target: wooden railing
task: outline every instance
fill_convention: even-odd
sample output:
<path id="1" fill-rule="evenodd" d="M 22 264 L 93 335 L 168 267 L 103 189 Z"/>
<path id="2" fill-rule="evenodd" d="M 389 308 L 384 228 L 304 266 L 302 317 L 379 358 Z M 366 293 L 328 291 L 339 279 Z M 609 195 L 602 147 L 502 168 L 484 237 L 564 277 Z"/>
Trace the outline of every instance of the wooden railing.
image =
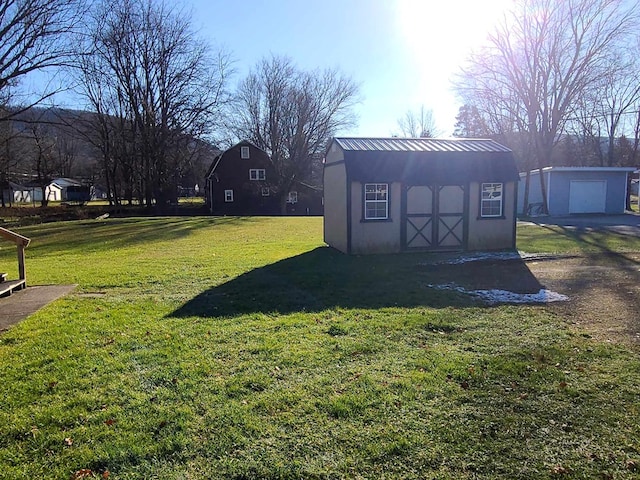
<path id="1" fill-rule="evenodd" d="M 16 244 L 17 248 L 18 264 L 19 276 L 20 280 L 24 280 L 26 285 L 25 257 L 24 252 L 25 248 L 29 245 L 30 239 L 11 231 L 4 228 L 0 227 L 0 237 L 1 237 Z"/>

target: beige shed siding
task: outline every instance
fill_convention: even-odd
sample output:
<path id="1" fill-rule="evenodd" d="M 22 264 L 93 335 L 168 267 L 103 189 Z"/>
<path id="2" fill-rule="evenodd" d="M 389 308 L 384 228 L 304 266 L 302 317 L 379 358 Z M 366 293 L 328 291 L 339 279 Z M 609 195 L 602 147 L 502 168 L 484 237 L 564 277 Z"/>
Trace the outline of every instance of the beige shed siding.
<path id="1" fill-rule="evenodd" d="M 401 252 L 401 238 L 400 234 L 401 220 L 401 183 L 390 183 L 389 208 L 389 221 L 363 221 L 363 184 L 359 182 L 352 182 L 351 196 L 352 206 L 352 236 L 351 253 L 358 254 Z"/>
<path id="2" fill-rule="evenodd" d="M 330 165 L 344 160 L 342 150 L 334 145 L 326 155 L 324 173 L 324 241 L 329 245 L 347 254 L 348 245 L 347 236 L 347 198 L 346 169 L 344 163 L 339 163 L 335 165 Z"/>
<path id="3" fill-rule="evenodd" d="M 503 201 L 503 206 L 504 218 L 486 219 L 480 218 L 480 183 L 474 182 L 470 184 L 469 211 L 468 243 L 467 248 L 470 250 L 488 250 L 509 249 L 514 247 L 514 231 L 515 205 L 514 198 L 516 194 L 516 186 L 515 182 L 509 182 L 504 184 Z"/>

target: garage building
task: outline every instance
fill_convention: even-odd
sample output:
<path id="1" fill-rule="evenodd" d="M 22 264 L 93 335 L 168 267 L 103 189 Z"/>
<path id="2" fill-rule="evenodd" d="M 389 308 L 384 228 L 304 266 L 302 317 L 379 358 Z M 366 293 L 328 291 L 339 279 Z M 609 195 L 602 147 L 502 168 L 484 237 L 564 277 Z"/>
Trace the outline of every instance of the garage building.
<path id="1" fill-rule="evenodd" d="M 573 214 L 621 214 L 625 212 L 627 192 L 627 177 L 636 169 L 631 167 L 545 167 L 543 173 L 547 192 L 547 202 L 550 215 L 559 216 Z M 530 171 L 530 182 L 528 203 L 530 212 L 535 213 L 536 207 L 542 203 L 542 197 L 540 185 L 540 170 Z M 526 173 L 520 173 L 521 182 L 518 198 L 518 214 L 523 212 L 525 181 Z"/>

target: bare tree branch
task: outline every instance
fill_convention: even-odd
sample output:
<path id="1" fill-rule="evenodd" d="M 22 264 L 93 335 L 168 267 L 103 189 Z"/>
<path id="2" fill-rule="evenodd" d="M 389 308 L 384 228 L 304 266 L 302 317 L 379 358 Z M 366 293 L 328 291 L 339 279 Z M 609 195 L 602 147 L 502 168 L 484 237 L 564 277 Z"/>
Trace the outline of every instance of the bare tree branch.
<path id="1" fill-rule="evenodd" d="M 309 72 L 299 70 L 289 58 L 273 56 L 262 60 L 242 82 L 238 88 L 231 127 L 238 138 L 248 140 L 269 154 L 276 177 L 270 180 L 270 188 L 279 198 L 282 211 L 286 208 L 286 196 L 295 181 L 310 180 L 328 139 L 341 129 L 354 125 L 353 108 L 358 101 L 359 86 L 338 70 L 331 69 Z"/>
<path id="2" fill-rule="evenodd" d="M 415 138 L 420 137 L 436 137 L 441 134 L 436 125 L 432 109 L 425 109 L 424 105 L 422 105 L 417 113 L 409 109 L 402 118 L 398 119 L 397 123 L 402 136 Z"/>
<path id="3" fill-rule="evenodd" d="M 49 70 L 59 67 L 68 66 L 73 63 L 77 51 L 71 39 L 78 33 L 86 10 L 85 0 L 0 0 L 0 102 L 6 106 L 10 104 L 21 82 L 32 72 Z M 49 98 L 56 92 L 56 88 L 50 87 L 39 93 L 33 92 L 27 104 L 15 109 L 5 110 L 0 120 L 6 120 Z"/>
<path id="4" fill-rule="evenodd" d="M 103 157 L 104 170 L 114 203 L 118 203 L 121 189 L 130 202 L 135 195 L 148 205 L 177 201 L 178 182 L 190 165 L 197 148 L 203 145 L 202 139 L 211 134 L 218 125 L 222 106 L 230 100 L 226 88 L 231 65 L 230 57 L 222 51 L 214 53 L 211 46 L 198 37 L 193 30 L 190 16 L 180 9 L 163 0 L 119 0 L 115 3 L 105 0 L 96 15 L 88 49 L 92 54 L 84 58 L 80 70 L 81 92 L 95 113 L 94 132 Z"/>
<path id="5" fill-rule="evenodd" d="M 577 106 L 578 99 L 589 89 L 599 84 L 611 68 L 615 52 L 620 50 L 638 25 L 638 3 L 619 0 L 517 0 L 516 6 L 505 18 L 489 39 L 489 45 L 472 56 L 468 66 L 462 73 L 456 85 L 465 102 L 485 112 L 495 112 L 507 122 L 528 136 L 538 167 L 542 168 L 550 161 L 553 150 Z M 546 186 L 541 175 L 541 189 L 546 211 Z"/>

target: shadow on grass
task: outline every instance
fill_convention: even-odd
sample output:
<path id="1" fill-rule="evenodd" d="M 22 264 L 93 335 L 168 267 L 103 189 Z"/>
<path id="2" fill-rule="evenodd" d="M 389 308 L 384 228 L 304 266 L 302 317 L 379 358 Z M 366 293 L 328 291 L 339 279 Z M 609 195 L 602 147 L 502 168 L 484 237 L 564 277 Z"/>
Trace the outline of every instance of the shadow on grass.
<path id="1" fill-rule="evenodd" d="M 598 254 L 624 260 L 632 264 L 634 269 L 636 265 L 640 265 L 640 263 L 624 252 L 619 250 L 619 246 L 624 244 L 635 238 L 627 233 L 618 232 L 610 229 L 585 227 L 568 225 L 558 225 L 552 226 L 542 224 L 541 227 L 555 234 L 559 233 L 569 239 L 573 241 L 586 253 Z"/>
<path id="2" fill-rule="evenodd" d="M 74 223 L 72 228 L 65 222 L 54 224 L 47 224 L 45 230 L 39 232 L 40 226 L 21 231 L 33 240 L 29 248 L 29 252 L 36 252 L 40 249 L 47 251 L 54 244 L 57 252 L 68 251 L 90 251 L 102 250 L 107 251 L 119 248 L 162 241 L 169 241 L 184 238 L 203 228 L 208 228 L 219 225 L 241 224 L 260 220 L 253 217 L 136 217 L 132 218 L 116 218 L 105 220 L 83 221 L 79 223 Z"/>
<path id="3" fill-rule="evenodd" d="M 541 287 L 523 261 L 476 262 L 472 264 L 452 265 L 434 264 L 434 256 L 426 254 L 411 254 L 356 256 L 348 256 L 328 247 L 320 247 L 313 250 L 246 273 L 200 294 L 172 313 L 170 317 L 222 317 L 255 313 L 286 313 L 320 311 L 330 308 L 360 308 L 409 307 L 426 306 L 438 308 L 453 306 L 461 307 L 477 304 L 471 297 L 448 290 L 429 288 L 429 285 L 454 283 L 467 288 L 506 288 L 515 284 L 523 293 L 537 292 Z"/>

